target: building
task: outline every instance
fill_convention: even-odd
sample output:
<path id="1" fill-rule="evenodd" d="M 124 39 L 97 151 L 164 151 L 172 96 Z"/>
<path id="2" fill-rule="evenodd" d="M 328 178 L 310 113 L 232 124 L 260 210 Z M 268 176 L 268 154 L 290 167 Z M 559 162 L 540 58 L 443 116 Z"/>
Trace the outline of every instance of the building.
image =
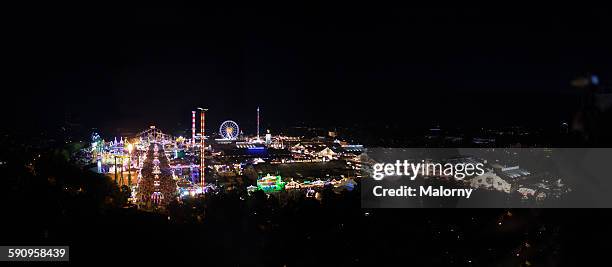
<path id="1" fill-rule="evenodd" d="M 475 188 L 483 188 L 488 189 L 505 192 L 506 193 L 510 193 L 511 189 L 511 184 L 504 180 L 496 174 L 492 172 L 487 172 L 482 175 L 475 177 L 469 181 L 470 183 L 470 187 Z"/>
<path id="2" fill-rule="evenodd" d="M 319 157 L 326 158 L 329 160 L 330 160 L 336 156 L 338 154 L 328 147 L 326 147 L 326 148 L 318 152 L 317 155 Z"/>

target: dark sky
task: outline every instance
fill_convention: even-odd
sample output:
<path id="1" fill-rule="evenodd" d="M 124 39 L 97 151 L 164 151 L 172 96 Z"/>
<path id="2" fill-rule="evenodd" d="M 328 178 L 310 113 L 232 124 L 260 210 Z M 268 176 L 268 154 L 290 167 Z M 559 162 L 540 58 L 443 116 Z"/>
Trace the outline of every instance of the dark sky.
<path id="1" fill-rule="evenodd" d="M 71 119 L 87 126 L 108 129 L 120 127 L 139 129 L 149 124 L 172 129 L 189 127 L 191 110 L 197 106 L 208 106 L 211 126 L 225 119 L 234 119 L 247 131 L 254 131 L 255 108 L 259 105 L 266 125 L 277 128 L 301 123 L 325 125 L 384 123 L 409 124 L 411 117 L 418 117 L 419 122 L 441 121 L 475 123 L 487 122 L 512 123 L 537 123 L 562 119 L 576 100 L 568 82 L 579 74 L 597 73 L 603 81 L 609 80 L 612 69 L 612 46 L 608 37 L 612 19 L 612 11 L 599 7 L 524 7 L 454 8 L 449 7 L 419 8 L 396 6 L 317 5 L 231 6 L 166 6 L 99 3 L 9 7 L 4 17 L 7 77 L 4 92 L 3 118 L 13 127 L 26 127 L 29 118 L 36 127 L 54 127 L 69 113 Z"/>

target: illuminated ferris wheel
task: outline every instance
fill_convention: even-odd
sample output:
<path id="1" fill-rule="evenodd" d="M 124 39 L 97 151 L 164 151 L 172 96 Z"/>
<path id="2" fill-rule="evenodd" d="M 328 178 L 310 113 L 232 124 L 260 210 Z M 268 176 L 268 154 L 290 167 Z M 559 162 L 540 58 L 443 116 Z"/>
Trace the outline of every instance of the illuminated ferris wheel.
<path id="1" fill-rule="evenodd" d="M 225 139 L 230 139 L 232 140 L 237 138 L 239 134 L 239 127 L 237 123 L 233 121 L 229 120 L 227 120 L 222 123 L 219 130 L 220 135 Z"/>

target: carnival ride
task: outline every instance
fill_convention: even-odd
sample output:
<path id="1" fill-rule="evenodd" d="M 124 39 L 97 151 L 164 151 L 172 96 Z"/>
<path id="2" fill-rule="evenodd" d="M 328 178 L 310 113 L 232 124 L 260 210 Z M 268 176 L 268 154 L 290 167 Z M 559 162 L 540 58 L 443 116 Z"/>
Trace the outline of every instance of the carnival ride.
<path id="1" fill-rule="evenodd" d="M 241 132 L 237 123 L 231 120 L 227 120 L 222 123 L 219 129 L 219 132 L 223 139 L 232 140 L 238 139 L 237 138 L 239 134 Z"/>

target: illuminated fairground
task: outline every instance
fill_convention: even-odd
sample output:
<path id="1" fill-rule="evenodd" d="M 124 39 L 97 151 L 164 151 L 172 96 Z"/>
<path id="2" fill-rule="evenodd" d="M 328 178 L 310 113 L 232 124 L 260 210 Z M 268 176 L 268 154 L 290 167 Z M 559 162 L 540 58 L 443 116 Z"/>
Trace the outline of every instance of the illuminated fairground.
<path id="1" fill-rule="evenodd" d="M 325 137 L 307 138 L 303 136 L 273 135 L 269 129 L 262 137 L 259 132 L 259 107 L 257 113 L 257 129 L 253 135 L 245 135 L 236 121 L 226 120 L 219 126 L 219 130 L 209 135 L 204 131 L 206 109 L 199 109 L 199 130 L 196 124 L 198 112 L 193 111 L 191 118 L 192 125 L 190 138 L 170 135 L 153 126 L 132 136 L 122 137 L 114 137 L 108 142 L 97 133 L 93 134 L 91 146 L 88 150 L 97 172 L 107 175 L 123 189 L 132 191 L 130 201 L 143 209 L 161 209 L 174 200 L 180 201 L 185 198 L 203 197 L 207 194 L 224 192 L 234 190 L 253 192 L 260 190 L 268 194 L 277 194 L 288 191 L 302 192 L 308 197 L 328 186 L 337 190 L 353 190 L 361 166 L 360 157 L 364 150 L 363 146 L 349 143 L 337 139 L 335 133 L 331 132 Z"/>

